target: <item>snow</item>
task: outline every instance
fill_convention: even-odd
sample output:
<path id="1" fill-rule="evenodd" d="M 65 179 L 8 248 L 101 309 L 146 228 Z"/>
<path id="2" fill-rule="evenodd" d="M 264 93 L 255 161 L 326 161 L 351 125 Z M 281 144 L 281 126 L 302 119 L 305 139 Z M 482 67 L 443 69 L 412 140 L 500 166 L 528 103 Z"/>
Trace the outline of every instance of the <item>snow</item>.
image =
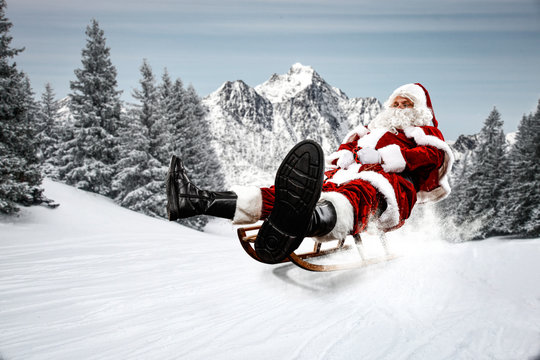
<path id="1" fill-rule="evenodd" d="M 506 143 L 511 146 L 513 146 L 516 142 L 516 140 L 517 132 L 510 132 L 505 135 Z"/>
<path id="2" fill-rule="evenodd" d="M 360 124 L 367 124 L 380 111 L 381 105 L 375 98 L 349 98 L 339 89 L 331 86 L 311 67 L 295 63 L 286 74 L 273 74 L 268 81 L 253 88 L 240 80 L 225 82 L 220 88 L 203 99 L 202 102 L 208 110 L 206 117 L 213 139 L 213 145 L 225 176 L 225 186 L 261 184 L 274 179 L 276 166 L 294 145 L 304 139 L 311 139 L 318 142 L 327 154 L 335 151 L 348 131 Z"/>
<path id="3" fill-rule="evenodd" d="M 55 210 L 39 207 L 24 208 L 19 218 L 0 217 L 0 359 L 9 359 L 381 359 L 533 359 L 540 353 L 540 240 L 492 240 L 451 244 L 437 240 L 436 228 L 410 227 L 390 234 L 389 245 L 400 258 L 390 262 L 357 270 L 329 273 L 311 273 L 290 265 L 271 266 L 258 263 L 245 254 L 238 243 L 233 226 L 221 221 L 212 222 L 204 234 L 164 220 L 152 218 L 121 208 L 108 199 L 47 180 L 44 194 L 62 204 Z"/>
<path id="4" fill-rule="evenodd" d="M 255 90 L 262 96 L 268 99 L 272 103 L 280 103 L 290 99 L 313 83 L 313 79 L 315 72 L 311 66 L 306 66 L 299 63 L 294 63 L 287 74 L 281 75 L 274 74 L 269 80 L 255 87 Z"/>

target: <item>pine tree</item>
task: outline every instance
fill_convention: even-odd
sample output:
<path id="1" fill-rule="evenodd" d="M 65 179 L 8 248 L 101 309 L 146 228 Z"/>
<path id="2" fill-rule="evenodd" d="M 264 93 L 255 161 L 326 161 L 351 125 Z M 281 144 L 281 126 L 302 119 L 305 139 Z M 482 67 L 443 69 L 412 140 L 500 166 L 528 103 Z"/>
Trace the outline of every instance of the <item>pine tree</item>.
<path id="1" fill-rule="evenodd" d="M 158 148 L 156 150 L 156 159 L 165 166 L 168 166 L 173 149 L 177 119 L 182 116 L 178 114 L 183 111 L 184 102 L 183 91 L 183 87 L 180 86 L 181 91 L 178 93 L 175 92 L 175 86 L 168 73 L 167 69 L 165 69 L 161 78 L 161 82 L 157 88 L 158 112 L 158 123 L 156 124 Z M 181 79 L 176 80 L 181 84 Z"/>
<path id="2" fill-rule="evenodd" d="M 52 158 L 60 143 L 57 121 L 59 106 L 55 96 L 54 92 L 50 83 L 45 84 L 45 91 L 43 92 L 39 106 L 38 121 L 38 127 L 37 140 L 39 144 L 39 156 L 40 160 L 43 165 L 43 173 L 47 175 L 54 172 L 54 168 L 51 166 Z"/>
<path id="3" fill-rule="evenodd" d="M 169 76 L 165 71 L 159 89 L 160 109 L 164 112 L 160 115 L 163 122 L 164 133 L 168 134 L 167 140 L 161 143 L 167 143 L 165 150 L 167 165 L 171 155 L 175 154 L 181 158 L 193 183 L 204 189 L 218 190 L 222 189 L 224 179 L 218 163 L 209 130 L 209 126 L 206 119 L 206 110 L 192 85 L 185 89 L 181 79 L 177 79 L 172 83 Z M 202 230 L 208 221 L 207 217 L 202 216 L 179 220 L 181 224 Z"/>
<path id="4" fill-rule="evenodd" d="M 189 105 L 186 91 L 181 80 L 177 79 L 172 83 L 167 73 L 164 73 L 163 82 L 160 87 L 162 108 L 165 112 L 163 118 L 168 135 L 167 144 L 167 157 L 170 159 L 171 154 L 175 154 L 181 158 L 191 179 L 196 185 L 201 186 L 197 182 L 202 174 L 194 173 L 192 163 L 197 162 L 194 157 L 195 155 L 190 149 L 188 142 L 197 138 L 198 131 L 190 126 L 187 114 Z M 207 224 L 208 220 L 205 216 L 198 216 L 179 220 L 181 224 L 200 230 Z"/>
<path id="5" fill-rule="evenodd" d="M 223 183 L 223 175 L 213 146 L 213 140 L 210 134 L 209 124 L 207 123 L 206 110 L 203 106 L 194 88 L 190 85 L 187 89 L 186 94 L 186 104 L 187 102 L 186 115 L 187 122 L 190 130 L 184 146 L 184 151 L 188 151 L 193 154 L 192 161 L 187 160 L 187 166 L 191 167 L 195 173 L 200 174 L 200 179 L 198 183 L 202 186 L 211 189 L 222 189 Z"/>
<path id="6" fill-rule="evenodd" d="M 156 152 L 159 147 L 156 126 L 158 122 L 158 110 L 157 91 L 153 74 L 151 69 L 145 59 L 141 68 L 142 79 L 140 81 L 141 89 L 134 90 L 133 97 L 140 102 L 130 112 L 128 124 L 121 136 L 121 144 L 119 148 L 120 159 L 117 164 L 118 172 L 113 183 L 113 188 L 117 195 L 116 199 L 122 206 L 154 216 L 165 216 L 165 206 L 164 181 L 167 169 L 156 158 Z"/>
<path id="7" fill-rule="evenodd" d="M 148 132 L 147 137 L 149 140 L 148 152 L 154 157 L 157 146 L 156 141 L 155 126 L 158 120 L 158 104 L 157 91 L 155 83 L 155 78 L 151 68 L 145 59 L 140 69 L 142 77 L 140 81 L 141 89 L 135 89 L 132 97 L 140 102 L 139 108 L 137 112 L 138 118 L 140 122 Z"/>
<path id="8" fill-rule="evenodd" d="M 44 201 L 41 185 L 42 179 L 37 153 L 37 143 L 35 139 L 36 113 L 36 107 L 29 81 L 25 74 L 17 69 L 16 63 L 11 60 L 24 49 L 15 49 L 10 46 L 12 39 L 9 33 L 12 24 L 5 15 L 7 5 L 5 0 L 0 0 L 0 213 L 13 213 L 18 211 L 18 204 L 27 205 L 37 204 Z"/>
<path id="9" fill-rule="evenodd" d="M 87 42 L 86 46 L 82 51 L 82 68 L 75 70 L 76 80 L 71 82 L 70 106 L 74 119 L 74 139 L 67 142 L 62 150 L 64 164 L 61 170 L 61 175 L 67 183 L 83 189 L 110 196 L 112 192 L 112 179 L 114 175 L 114 166 L 117 161 L 118 129 L 122 126 L 121 117 L 121 103 L 119 98 L 122 91 L 117 91 L 116 70 L 110 59 L 110 49 L 106 46 L 104 34 L 96 20 L 92 20 L 91 24 L 86 28 Z"/>
<path id="10" fill-rule="evenodd" d="M 216 153 L 214 149 L 206 117 L 206 110 L 203 106 L 194 88 L 190 85 L 184 92 L 185 102 L 184 115 L 181 129 L 176 140 L 181 140 L 174 146 L 174 152 L 180 155 L 184 162 L 185 167 L 193 182 L 202 189 L 222 190 L 224 178 L 216 158 Z M 209 219 L 203 218 L 197 219 L 196 228 L 203 228 Z"/>
<path id="11" fill-rule="evenodd" d="M 451 192 L 448 198 L 435 204 L 435 209 L 442 220 L 440 225 L 444 228 L 441 233 L 447 241 L 454 242 L 460 242 L 470 240 L 478 235 L 478 229 L 481 225 L 480 221 L 470 218 L 468 214 L 467 190 L 469 189 L 469 179 L 474 165 L 472 162 L 473 155 L 472 154 L 474 150 L 466 150 L 461 158 L 456 160 L 453 167 L 450 182 Z"/>
<path id="12" fill-rule="evenodd" d="M 53 128 L 54 137 L 58 140 L 51 157 L 45 160 L 44 170 L 47 177 L 60 181 L 65 180 L 66 172 L 70 170 L 73 163 L 74 152 L 71 147 L 75 142 L 74 140 L 76 131 L 74 118 L 69 110 L 67 116 L 63 116 L 60 114 L 62 107 L 70 108 L 70 98 L 66 96 L 66 98 L 58 102 L 58 118 L 55 119 L 55 124 Z"/>
<path id="13" fill-rule="evenodd" d="M 526 236 L 540 236 L 540 111 L 540 100 L 536 112 L 537 113 L 524 116 L 519 125 L 514 144 L 509 153 L 509 159 L 510 165 L 506 177 L 507 188 L 498 204 L 503 215 L 501 220 L 509 233 L 518 234 Z"/>
<path id="14" fill-rule="evenodd" d="M 505 138 L 502 126 L 503 124 L 499 112 L 494 108 L 484 123 L 484 125 L 479 135 L 479 142 L 474 152 L 474 158 L 472 164 L 472 171 L 468 177 L 467 186 L 458 215 L 458 222 L 472 222 L 478 219 L 482 219 L 482 225 L 477 237 L 484 237 L 495 234 L 495 222 L 497 222 L 498 209 L 496 205 L 501 193 L 503 186 L 502 174 L 504 173 L 506 165 L 505 156 Z"/>

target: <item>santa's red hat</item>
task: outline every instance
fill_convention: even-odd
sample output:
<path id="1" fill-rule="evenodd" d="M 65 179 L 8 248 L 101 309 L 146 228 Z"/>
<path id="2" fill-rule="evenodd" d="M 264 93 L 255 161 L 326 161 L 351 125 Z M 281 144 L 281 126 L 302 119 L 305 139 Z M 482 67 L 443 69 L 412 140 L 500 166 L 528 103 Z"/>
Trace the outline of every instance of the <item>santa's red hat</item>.
<path id="1" fill-rule="evenodd" d="M 430 97 L 428 91 L 419 83 L 410 83 L 399 87 L 392 93 L 388 99 L 384 104 L 385 107 L 391 107 L 394 101 L 397 96 L 405 97 L 413 102 L 415 108 L 423 108 L 428 109 L 432 116 L 432 121 L 434 126 L 438 128 L 438 123 L 435 117 Z"/>

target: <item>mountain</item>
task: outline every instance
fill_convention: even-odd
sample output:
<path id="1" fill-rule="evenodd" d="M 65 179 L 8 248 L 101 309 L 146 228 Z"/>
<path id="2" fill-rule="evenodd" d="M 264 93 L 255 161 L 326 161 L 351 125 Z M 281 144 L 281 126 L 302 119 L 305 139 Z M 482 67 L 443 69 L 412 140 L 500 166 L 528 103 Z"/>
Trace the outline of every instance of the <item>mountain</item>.
<path id="1" fill-rule="evenodd" d="M 451 182 L 452 184 L 453 179 L 458 178 L 463 175 L 463 169 L 472 164 L 474 151 L 478 144 L 478 134 L 471 135 L 461 135 L 454 141 L 447 141 L 453 151 L 455 158 L 455 162 L 450 175 Z M 507 134 L 506 135 L 506 151 L 510 150 L 511 146 L 515 143 L 516 132 L 512 132 Z"/>
<path id="2" fill-rule="evenodd" d="M 68 96 L 58 100 L 57 104 L 58 108 L 57 113 L 57 117 L 56 121 L 63 127 L 70 125 L 72 125 L 74 121 L 73 115 L 71 112 L 70 108 L 71 98 Z"/>
<path id="3" fill-rule="evenodd" d="M 350 98 L 340 89 L 330 86 L 313 68 L 296 63 L 292 66 L 286 75 L 273 74 L 268 81 L 253 88 L 240 80 L 225 83 L 217 90 L 203 99 L 203 103 L 208 109 L 207 116 L 217 152 L 226 174 L 227 185 L 238 184 L 272 184 L 275 171 L 288 150 L 296 143 L 304 139 L 311 139 L 320 143 L 326 154 L 336 150 L 346 132 L 360 124 L 367 124 L 381 109 L 381 103 L 375 98 Z"/>
<path id="4" fill-rule="evenodd" d="M 453 151 L 455 157 L 455 161 L 452 173 L 457 173 L 458 168 L 462 166 L 461 162 L 469 162 L 471 158 L 472 153 L 478 144 L 478 134 L 472 135 L 461 135 L 454 141 L 448 142 L 450 146 Z"/>
<path id="5" fill-rule="evenodd" d="M 319 142 L 327 154 L 337 149 L 344 135 L 351 129 L 360 124 L 366 125 L 381 109 L 381 103 L 374 97 L 362 98 L 350 98 L 341 90 L 330 85 L 311 67 L 296 63 L 283 75 L 273 74 L 265 83 L 252 87 L 240 80 L 226 82 L 218 89 L 201 100 L 207 109 L 206 117 L 210 125 L 211 137 L 226 178 L 223 188 L 227 188 L 234 184 L 268 185 L 273 183 L 275 172 L 282 159 L 293 145 L 304 139 L 311 139 Z M 58 122 L 66 125 L 74 121 L 69 108 L 69 96 L 59 101 Z"/>

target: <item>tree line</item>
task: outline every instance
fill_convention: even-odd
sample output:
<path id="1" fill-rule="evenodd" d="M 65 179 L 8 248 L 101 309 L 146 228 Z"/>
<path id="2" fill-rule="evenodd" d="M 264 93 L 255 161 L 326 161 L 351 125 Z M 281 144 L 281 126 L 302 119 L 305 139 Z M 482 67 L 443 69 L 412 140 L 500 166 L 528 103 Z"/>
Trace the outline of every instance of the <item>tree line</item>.
<path id="1" fill-rule="evenodd" d="M 49 83 L 40 99 L 36 100 L 28 78 L 17 66 L 13 59 L 24 49 L 11 48 L 10 21 L 5 17 L 6 0 L 0 0 L 0 213 L 15 214 L 19 207 L 45 203 L 54 207 L 54 202 L 44 197 L 41 185 L 44 176 L 112 198 L 122 206 L 156 217 L 166 217 L 164 185 L 170 154 L 180 155 L 194 182 L 204 188 L 221 189 L 224 178 L 214 152 L 204 108 L 193 86 L 185 87 L 180 79 L 172 80 L 165 69 L 158 82 L 146 59 L 141 64 L 139 87 L 133 91 L 134 105 L 121 102 L 116 79 L 116 69 L 112 64 L 104 33 L 96 20 L 92 20 L 86 31 L 87 41 L 81 57 L 81 67 L 74 70 L 75 78 L 71 83 L 67 103 L 72 117 L 61 120 L 58 112 L 60 105 Z M 490 113 L 478 135 L 476 147 L 457 162 L 452 172 L 450 197 L 438 204 L 437 209 L 446 216 L 444 226 L 455 239 L 480 238 L 496 235 L 517 234 L 527 236 L 540 236 L 540 102 L 536 112 L 522 117 L 513 145 L 506 144 L 500 113 L 495 109 Z M 201 230 L 207 221 L 204 217 L 183 220 L 184 224 Z"/>
<path id="2" fill-rule="evenodd" d="M 438 204 L 438 210 L 445 215 L 447 232 L 455 240 L 478 239 L 499 235 L 514 235 L 533 237 L 540 235 L 540 100 L 536 112 L 523 116 L 516 132 L 515 139 L 508 145 L 504 132 L 500 113 L 494 108 L 486 119 L 480 132 L 476 137 L 477 143 L 473 150 L 464 153 L 463 157 L 457 162 L 452 172 L 451 182 L 452 192 L 447 199 Z"/>
<path id="3" fill-rule="evenodd" d="M 0 0 L 0 165 L 0 212 L 9 214 L 16 213 L 20 206 L 53 202 L 43 196 L 42 179 L 46 176 L 76 187 L 112 198 L 122 206 L 156 217 L 166 217 L 165 180 L 171 154 L 176 154 L 183 158 L 185 166 L 195 183 L 202 187 L 220 188 L 224 178 L 213 150 L 204 108 L 198 95 L 191 85 L 185 87 L 180 79 L 172 80 L 165 68 L 160 80 L 157 81 L 148 62 L 143 60 L 140 70 L 139 87 L 133 91 L 134 105 L 121 102 L 116 78 L 117 72 L 111 61 L 104 33 L 95 19 L 86 28 L 86 47 L 82 50 L 81 67 L 74 71 L 75 79 L 70 82 L 70 93 L 66 101 L 71 117 L 61 120 L 58 112 L 60 105 L 50 84 L 46 85 L 40 100 L 35 100 L 28 77 L 18 69 L 13 58 L 24 49 L 12 49 L 9 31 L 12 25 L 5 15 L 6 1 Z M 183 224 L 200 229 L 208 222 L 204 217 L 183 220 Z"/>

